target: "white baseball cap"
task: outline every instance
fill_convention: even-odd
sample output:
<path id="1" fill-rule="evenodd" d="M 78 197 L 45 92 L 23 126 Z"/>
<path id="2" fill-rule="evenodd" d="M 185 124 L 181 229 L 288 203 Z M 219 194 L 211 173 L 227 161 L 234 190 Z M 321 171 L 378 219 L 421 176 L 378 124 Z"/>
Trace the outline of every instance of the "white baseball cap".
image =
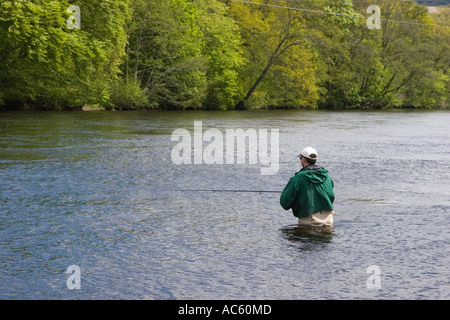
<path id="1" fill-rule="evenodd" d="M 304 148 L 298 157 L 300 157 L 302 156 L 309 159 L 313 160 L 317 160 L 318 158 L 317 152 L 314 148 L 310 147 L 305 147 L 307 148 Z"/>

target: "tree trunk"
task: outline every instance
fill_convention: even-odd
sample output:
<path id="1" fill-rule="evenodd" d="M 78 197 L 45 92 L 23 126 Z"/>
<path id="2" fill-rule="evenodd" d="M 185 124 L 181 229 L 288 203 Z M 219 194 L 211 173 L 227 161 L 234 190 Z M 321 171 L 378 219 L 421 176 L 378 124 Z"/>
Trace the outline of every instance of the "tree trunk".
<path id="1" fill-rule="evenodd" d="M 291 33 L 291 29 L 298 21 L 294 18 L 290 18 L 285 31 L 285 35 L 281 39 L 273 53 L 271 55 L 265 67 L 255 82 L 251 87 L 247 93 L 243 100 L 239 101 L 235 106 L 235 110 L 246 110 L 247 108 L 245 102 L 249 99 L 260 83 L 264 78 L 272 65 L 286 50 L 292 46 L 301 44 L 298 42 L 294 42 L 289 44 L 282 48 L 285 43 L 290 37 Z"/>

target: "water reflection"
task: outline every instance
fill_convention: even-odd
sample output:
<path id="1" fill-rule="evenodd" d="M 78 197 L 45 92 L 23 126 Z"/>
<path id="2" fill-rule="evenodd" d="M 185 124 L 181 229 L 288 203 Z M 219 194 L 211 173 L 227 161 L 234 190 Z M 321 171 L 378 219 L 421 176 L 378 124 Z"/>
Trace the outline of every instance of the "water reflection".
<path id="1" fill-rule="evenodd" d="M 290 241 L 294 244 L 299 245 L 301 250 L 309 250 L 307 251 L 314 249 L 309 245 L 320 245 L 330 243 L 335 235 L 333 227 L 325 226 L 318 227 L 314 226 L 301 226 L 296 224 L 292 225 L 286 226 L 281 229 L 285 238 Z"/>

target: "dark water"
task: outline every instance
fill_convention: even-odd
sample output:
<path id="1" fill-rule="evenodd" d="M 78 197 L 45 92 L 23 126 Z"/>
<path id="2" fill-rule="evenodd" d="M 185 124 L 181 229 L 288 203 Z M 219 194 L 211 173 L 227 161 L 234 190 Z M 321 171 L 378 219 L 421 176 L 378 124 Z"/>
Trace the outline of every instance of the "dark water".
<path id="1" fill-rule="evenodd" d="M 0 113 L 0 299 L 388 299 L 450 299 L 450 186 L 450 112 L 336 112 L 268 111 L 264 112 L 150 112 Z M 203 129 L 216 128 L 224 132 L 228 128 L 280 129 L 280 161 L 278 174 L 271 176 L 260 176 L 260 165 L 174 165 L 171 160 L 171 134 L 177 128 L 193 129 L 194 120 L 203 120 Z M 295 227 L 296 218 L 279 206 L 279 193 L 177 192 L 170 189 L 219 189 L 282 190 L 287 181 L 299 168 L 297 153 L 308 144 L 317 148 L 321 165 L 327 168 L 335 184 L 336 201 L 334 232 L 325 234 L 306 234 Z M 68 290 L 66 269 L 73 264 L 81 268 L 81 289 Z M 378 287 L 368 286 L 368 267 L 375 265 L 380 270 Z"/>

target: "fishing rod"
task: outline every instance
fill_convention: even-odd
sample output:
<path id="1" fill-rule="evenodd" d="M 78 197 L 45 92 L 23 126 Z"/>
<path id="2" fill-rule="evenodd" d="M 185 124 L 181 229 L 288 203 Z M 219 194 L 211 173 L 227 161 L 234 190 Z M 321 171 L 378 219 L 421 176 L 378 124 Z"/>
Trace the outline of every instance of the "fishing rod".
<path id="1" fill-rule="evenodd" d="M 268 190 L 244 190 L 224 189 L 178 189 L 176 190 L 171 190 L 169 191 L 184 192 L 226 192 L 245 193 L 282 193 L 282 191 Z"/>

